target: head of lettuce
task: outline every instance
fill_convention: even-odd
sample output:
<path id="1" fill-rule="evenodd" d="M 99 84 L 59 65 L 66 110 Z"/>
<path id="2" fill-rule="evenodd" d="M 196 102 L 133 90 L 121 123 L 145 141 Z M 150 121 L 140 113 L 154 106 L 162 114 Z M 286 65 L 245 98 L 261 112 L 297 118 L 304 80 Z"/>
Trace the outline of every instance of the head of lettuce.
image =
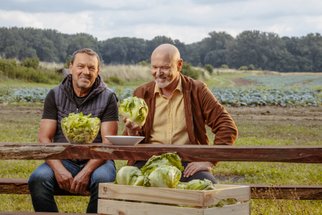
<path id="1" fill-rule="evenodd" d="M 146 118 L 148 114 L 148 107 L 144 100 L 141 98 L 139 98 L 134 96 L 132 97 L 128 97 L 121 101 L 119 108 L 119 114 L 129 119 L 130 121 L 135 123 L 139 125 L 139 126 L 143 126 L 146 120 Z"/>
<path id="2" fill-rule="evenodd" d="M 70 143 L 75 144 L 81 144 L 92 143 L 96 137 L 99 131 L 100 127 L 100 119 L 96 117 L 91 117 L 91 114 L 87 115 L 85 115 L 81 112 L 82 113 L 70 113 L 67 117 L 63 118 L 61 124 L 62 130 L 66 138 Z"/>

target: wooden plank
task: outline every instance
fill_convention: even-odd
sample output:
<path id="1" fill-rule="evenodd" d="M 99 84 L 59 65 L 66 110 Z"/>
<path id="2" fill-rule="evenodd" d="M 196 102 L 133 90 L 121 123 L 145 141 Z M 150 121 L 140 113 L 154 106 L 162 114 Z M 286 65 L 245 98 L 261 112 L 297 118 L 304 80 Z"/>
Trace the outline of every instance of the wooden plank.
<path id="1" fill-rule="evenodd" d="M 322 185 L 313 185 L 309 186 L 299 185 L 282 185 L 278 186 L 264 185 L 257 185 L 251 184 L 253 185 L 248 185 L 251 189 L 251 199 L 287 199 L 292 200 L 296 199 L 301 200 L 322 200 Z M 28 184 L 27 183 L 27 179 L 16 179 L 0 178 L 0 194 L 29 194 Z M 54 195 L 77 195 L 66 192 L 58 192 Z"/>
<path id="2" fill-rule="evenodd" d="M 249 203 L 242 203 L 233 205 L 229 205 L 222 207 L 202 208 L 198 208 L 182 207 L 166 205 L 137 202 L 119 201 L 115 200 L 99 199 L 98 204 L 98 213 L 105 215 L 105 214 L 112 215 L 136 215 L 140 214 L 151 215 L 163 215 L 167 214 L 176 215 L 188 215 L 186 214 L 193 215 L 246 215 L 250 214 L 250 210 Z"/>
<path id="3" fill-rule="evenodd" d="M 152 156 L 168 152 L 177 152 L 183 160 L 188 161 L 248 161 L 271 162 L 313 163 L 322 163 L 322 146 L 306 147 L 301 147 L 287 146 L 275 147 L 221 146 L 189 145 L 182 146 L 170 145 L 163 145 L 141 144 L 137 146 L 121 146 L 97 144 L 75 145 L 63 143 L 49 144 L 16 144 L 0 143 L 0 159 L 6 160 L 11 159 L 29 159 L 33 160 L 46 159 L 87 159 L 94 158 L 122 160 L 146 160 Z"/>
<path id="4" fill-rule="evenodd" d="M 96 215 L 92 213 L 91 214 L 83 213 L 79 214 L 81 213 L 62 213 L 46 212 L 0 212 L 0 214 L 5 215 Z"/>
<path id="5" fill-rule="evenodd" d="M 124 200 L 130 200 L 144 202 L 149 202 L 165 204 L 180 205 L 188 206 L 193 207 L 205 207 L 217 204 L 220 200 L 230 198 L 235 198 L 237 201 L 242 202 L 249 201 L 250 197 L 250 189 L 248 186 L 236 185 L 215 185 L 215 190 L 186 190 L 166 188 L 152 187 L 131 186 L 127 185 L 119 185 L 111 183 L 101 183 L 99 186 L 99 198 L 109 199 Z"/>
<path id="6" fill-rule="evenodd" d="M 0 212 L 0 214 L 5 215 L 96 215 L 92 213 L 91 214 L 83 213 L 79 214 L 81 213 L 62 213 L 46 212 Z"/>
<path id="7" fill-rule="evenodd" d="M 22 179 L 14 178 L 16 179 L 8 178 L 0 178 L 0 194 L 30 194 L 28 186 L 28 179 Z M 62 196 L 87 196 L 89 195 L 89 191 L 85 194 L 76 194 L 70 193 L 66 191 L 61 190 L 57 190 L 55 193 L 55 195 Z"/>
<path id="8" fill-rule="evenodd" d="M 260 185 L 250 185 L 251 187 L 251 198 L 254 199 L 278 199 L 299 200 L 322 200 L 322 186 L 314 186 L 292 185 L 282 185 L 278 186 Z"/>
<path id="9" fill-rule="evenodd" d="M 29 194 L 29 190 L 27 182 L 27 179 L 14 179 L 4 178 L 0 178 L 0 194 Z"/>

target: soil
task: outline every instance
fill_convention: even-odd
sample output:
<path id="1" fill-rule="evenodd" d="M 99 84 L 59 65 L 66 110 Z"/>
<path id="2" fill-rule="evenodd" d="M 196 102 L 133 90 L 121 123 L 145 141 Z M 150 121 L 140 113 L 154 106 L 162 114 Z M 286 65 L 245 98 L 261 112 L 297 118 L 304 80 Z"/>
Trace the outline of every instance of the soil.
<path id="1" fill-rule="evenodd" d="M 322 107 L 283 107 L 267 106 L 265 107 L 227 107 L 227 109 L 231 114 L 237 118 L 242 119 L 260 120 L 281 121 L 295 121 L 299 122 L 304 121 L 313 121 L 322 123 Z"/>
<path id="2" fill-rule="evenodd" d="M 226 108 L 236 121 L 256 121 L 260 122 L 267 121 L 279 123 L 280 122 L 299 123 L 317 125 L 322 126 L 322 107 L 284 107 L 268 106 L 263 107 L 226 107 Z M 5 116 L 3 115 L 14 116 L 18 116 L 22 114 L 30 114 L 35 115 L 41 117 L 42 111 L 42 106 L 38 105 L 34 106 L 18 106 L 6 105 L 0 104 L 0 115 Z"/>
<path id="3" fill-rule="evenodd" d="M 250 117 L 250 116 L 258 118 L 265 118 L 268 116 L 275 116 L 280 118 L 286 118 L 292 120 L 322 120 L 322 107 L 285 107 L 267 106 L 262 107 L 226 107 L 229 112 L 233 115 L 240 117 Z M 13 113 L 13 112 L 22 113 L 38 113 L 42 112 L 42 105 L 28 106 L 17 106 L 0 104 L 0 114 Z"/>
<path id="4" fill-rule="evenodd" d="M 241 78 L 238 78 L 233 80 L 237 87 L 238 86 L 247 86 L 251 85 L 256 84 L 256 81 L 249 80 Z"/>

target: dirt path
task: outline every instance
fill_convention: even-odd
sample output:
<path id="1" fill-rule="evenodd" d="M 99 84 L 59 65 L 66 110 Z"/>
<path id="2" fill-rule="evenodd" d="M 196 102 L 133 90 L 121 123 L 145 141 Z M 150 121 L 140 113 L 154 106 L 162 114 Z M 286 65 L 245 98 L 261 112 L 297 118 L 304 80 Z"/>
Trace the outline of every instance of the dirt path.
<path id="1" fill-rule="evenodd" d="M 282 107 L 269 106 L 265 107 L 227 107 L 227 109 L 235 118 L 242 119 L 262 120 L 279 121 L 285 121 L 283 120 L 292 121 L 314 121 L 322 123 L 322 107 Z M 30 114 L 41 115 L 42 111 L 42 105 L 28 106 L 22 106 L 4 105 L 0 104 L 0 115 L 11 115 L 16 116 L 20 114 Z"/>

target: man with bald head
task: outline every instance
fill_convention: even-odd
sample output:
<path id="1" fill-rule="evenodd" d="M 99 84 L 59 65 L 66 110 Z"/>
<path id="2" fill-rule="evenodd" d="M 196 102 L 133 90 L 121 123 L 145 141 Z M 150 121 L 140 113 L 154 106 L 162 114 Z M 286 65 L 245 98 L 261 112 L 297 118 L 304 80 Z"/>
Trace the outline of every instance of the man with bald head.
<path id="1" fill-rule="evenodd" d="M 148 106 L 149 110 L 146 122 L 142 128 L 137 125 L 132 123 L 127 119 L 125 121 L 127 135 L 141 135 L 145 136 L 145 142 L 153 144 L 165 144 L 184 145 L 186 144 L 205 145 L 209 144 L 205 125 L 209 126 L 215 135 L 214 144 L 219 145 L 230 145 L 234 143 L 237 137 L 237 128 L 232 118 L 223 106 L 219 102 L 203 82 L 191 78 L 182 74 L 183 60 L 181 59 L 179 50 L 173 45 L 169 44 L 162 44 L 153 51 L 151 57 L 151 73 L 154 80 L 139 87 L 134 91 L 134 95 L 144 99 Z M 216 178 L 211 174 L 211 170 L 215 163 L 207 162 L 182 162 L 185 168 L 181 181 L 185 182 L 194 179 L 207 179 L 216 184 Z M 146 161 L 138 161 L 134 164 L 139 167 L 143 166 Z"/>

